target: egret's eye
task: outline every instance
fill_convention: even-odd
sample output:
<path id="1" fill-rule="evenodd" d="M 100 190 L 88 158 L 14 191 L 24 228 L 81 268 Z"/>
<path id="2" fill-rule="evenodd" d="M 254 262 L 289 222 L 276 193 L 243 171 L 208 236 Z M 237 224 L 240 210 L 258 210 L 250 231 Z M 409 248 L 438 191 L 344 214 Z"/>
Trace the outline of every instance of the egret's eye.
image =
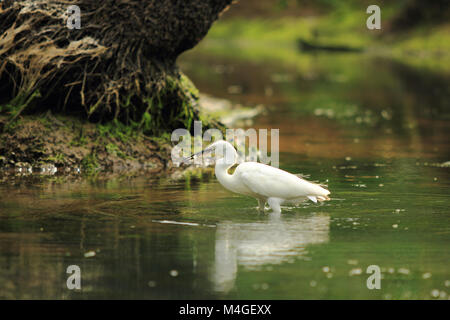
<path id="1" fill-rule="evenodd" d="M 212 153 L 214 150 L 214 148 L 207 147 L 209 148 L 204 149 L 203 153 L 205 154 L 208 153 Z"/>
<path id="2" fill-rule="evenodd" d="M 215 148 L 215 156 L 218 158 L 223 158 L 225 155 L 225 150 L 226 150 L 224 146 L 220 146 Z"/>

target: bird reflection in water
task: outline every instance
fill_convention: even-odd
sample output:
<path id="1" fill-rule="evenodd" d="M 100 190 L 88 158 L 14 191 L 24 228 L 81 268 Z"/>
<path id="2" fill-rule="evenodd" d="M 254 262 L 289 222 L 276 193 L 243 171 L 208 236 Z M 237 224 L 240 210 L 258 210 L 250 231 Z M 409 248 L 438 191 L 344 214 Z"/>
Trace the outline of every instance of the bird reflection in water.
<path id="1" fill-rule="evenodd" d="M 242 223 L 224 222 L 218 224 L 215 243 L 215 256 L 214 265 L 211 272 L 211 278 L 215 292 L 228 292 L 233 288 L 237 274 L 238 266 L 251 270 L 257 270 L 266 265 L 280 264 L 299 257 L 307 257 L 306 246 L 314 244 L 325 243 L 329 241 L 330 219 L 329 214 L 317 213 L 311 216 L 291 217 L 269 215 L 267 221 Z"/>

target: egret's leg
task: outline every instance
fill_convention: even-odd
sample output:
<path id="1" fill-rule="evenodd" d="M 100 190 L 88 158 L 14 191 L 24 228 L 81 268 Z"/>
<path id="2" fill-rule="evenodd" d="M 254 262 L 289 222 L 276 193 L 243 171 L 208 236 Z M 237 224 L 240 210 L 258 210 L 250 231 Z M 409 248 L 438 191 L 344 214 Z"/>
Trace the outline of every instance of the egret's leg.
<path id="1" fill-rule="evenodd" d="M 272 209 L 274 213 L 281 213 L 281 208 L 280 206 L 283 201 L 282 199 L 278 198 L 268 198 L 268 203 L 269 205 Z"/>
<path id="2" fill-rule="evenodd" d="M 265 212 L 264 211 L 265 205 L 265 201 L 261 199 L 258 199 L 259 209 L 258 207 L 259 211 Z"/>

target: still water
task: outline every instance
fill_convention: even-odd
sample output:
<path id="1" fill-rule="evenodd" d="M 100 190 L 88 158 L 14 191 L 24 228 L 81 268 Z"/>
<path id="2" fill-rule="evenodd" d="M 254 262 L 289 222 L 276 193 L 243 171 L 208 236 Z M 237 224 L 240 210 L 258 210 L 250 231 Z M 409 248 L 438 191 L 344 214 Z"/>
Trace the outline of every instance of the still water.
<path id="1" fill-rule="evenodd" d="M 136 177 L 30 176 L 3 176 L 0 185 L 0 298 L 7 299 L 117 299 L 355 299 L 448 299 L 450 294 L 449 249 L 450 240 L 449 181 L 450 140 L 449 75 L 413 68 L 396 62 L 364 55 L 333 55 L 299 56 L 299 64 L 294 66 L 277 61 L 269 63 L 210 54 L 201 50 L 184 56 L 180 64 L 201 91 L 249 106 L 264 105 L 267 111 L 245 126 L 280 129 L 280 167 L 293 173 L 301 173 L 330 187 L 332 200 L 321 204 L 305 203 L 298 207 L 284 207 L 281 217 L 258 213 L 254 199 L 232 194 L 223 189 L 209 172 L 180 179 L 145 176 Z M 81 270 L 81 290 L 68 291 L 66 267 L 77 264 Z M 366 283 L 370 264 L 379 266 L 382 272 L 381 289 L 368 290 Z"/>

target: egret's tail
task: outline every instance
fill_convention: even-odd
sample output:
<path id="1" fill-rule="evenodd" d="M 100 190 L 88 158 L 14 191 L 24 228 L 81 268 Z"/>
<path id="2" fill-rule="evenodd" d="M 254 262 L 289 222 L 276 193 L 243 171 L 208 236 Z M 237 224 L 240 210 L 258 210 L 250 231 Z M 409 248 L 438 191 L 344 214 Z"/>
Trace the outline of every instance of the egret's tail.
<path id="1" fill-rule="evenodd" d="M 320 201 L 327 201 L 331 200 L 330 197 L 326 196 L 317 196 L 317 200 Z"/>
<path id="2" fill-rule="evenodd" d="M 315 203 L 329 200 L 331 199 L 327 196 L 325 195 L 308 195 L 307 198 Z"/>

